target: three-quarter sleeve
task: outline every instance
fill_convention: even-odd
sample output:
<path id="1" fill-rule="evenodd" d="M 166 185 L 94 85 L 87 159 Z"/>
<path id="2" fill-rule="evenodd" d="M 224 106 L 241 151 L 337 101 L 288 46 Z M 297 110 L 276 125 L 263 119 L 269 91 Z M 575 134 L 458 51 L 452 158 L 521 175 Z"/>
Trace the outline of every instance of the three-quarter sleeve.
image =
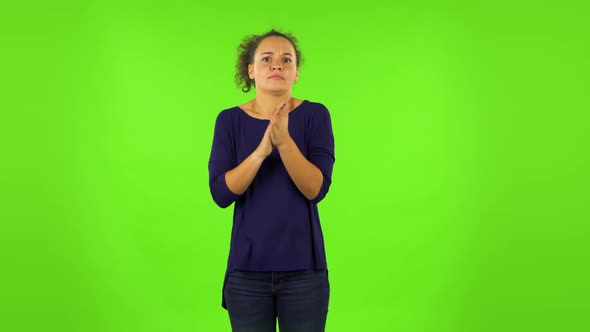
<path id="1" fill-rule="evenodd" d="M 319 192 L 317 196 L 310 201 L 316 203 L 320 202 L 326 195 L 331 184 L 333 166 L 335 162 L 334 139 L 330 114 L 327 108 L 321 107 L 316 111 L 312 120 L 310 138 L 308 144 L 308 157 L 309 161 L 319 168 L 323 175 L 323 181 Z"/>
<path id="2" fill-rule="evenodd" d="M 209 184 L 212 197 L 216 204 L 223 208 L 228 207 L 241 196 L 230 191 L 225 180 L 225 173 L 236 167 L 236 159 L 232 136 L 230 119 L 225 112 L 221 112 L 217 117 L 215 124 L 214 135 L 210 157 L 208 165 L 209 173 Z"/>

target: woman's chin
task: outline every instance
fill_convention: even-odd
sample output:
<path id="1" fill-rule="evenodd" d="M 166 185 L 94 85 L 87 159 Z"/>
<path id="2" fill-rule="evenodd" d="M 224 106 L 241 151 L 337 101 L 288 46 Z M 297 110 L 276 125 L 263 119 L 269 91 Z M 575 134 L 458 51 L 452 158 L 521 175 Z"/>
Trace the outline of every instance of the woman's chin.
<path id="1" fill-rule="evenodd" d="M 267 86 L 259 88 L 257 88 L 257 91 L 263 91 L 271 93 L 278 94 L 287 92 L 291 90 L 291 86 L 290 86 L 287 88 L 284 87 L 286 86 L 279 86 L 273 85 L 275 86 Z"/>

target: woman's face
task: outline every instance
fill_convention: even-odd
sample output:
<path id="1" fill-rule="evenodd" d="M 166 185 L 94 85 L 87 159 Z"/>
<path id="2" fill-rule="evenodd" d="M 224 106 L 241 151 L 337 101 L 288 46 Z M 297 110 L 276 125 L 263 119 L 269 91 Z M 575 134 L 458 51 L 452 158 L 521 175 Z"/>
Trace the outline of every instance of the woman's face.
<path id="1" fill-rule="evenodd" d="M 265 90 L 278 92 L 290 90 L 294 82 L 298 79 L 299 71 L 296 64 L 296 56 L 294 48 L 288 40 L 284 38 L 275 36 L 270 36 L 261 41 L 255 52 L 253 64 L 248 64 L 249 77 L 255 80 L 256 91 Z"/>

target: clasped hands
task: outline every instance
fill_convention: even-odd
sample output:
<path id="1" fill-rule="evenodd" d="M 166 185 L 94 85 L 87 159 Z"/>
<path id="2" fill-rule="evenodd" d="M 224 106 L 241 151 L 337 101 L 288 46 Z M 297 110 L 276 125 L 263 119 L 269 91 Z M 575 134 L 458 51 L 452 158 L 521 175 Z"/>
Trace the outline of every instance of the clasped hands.
<path id="1" fill-rule="evenodd" d="M 276 108 L 271 114 L 270 122 L 266 130 L 257 150 L 261 156 L 265 158 L 267 156 L 271 153 L 273 148 L 275 147 L 279 148 L 290 141 L 290 135 L 288 129 L 288 119 L 289 115 L 287 111 L 286 103 L 283 103 Z"/>

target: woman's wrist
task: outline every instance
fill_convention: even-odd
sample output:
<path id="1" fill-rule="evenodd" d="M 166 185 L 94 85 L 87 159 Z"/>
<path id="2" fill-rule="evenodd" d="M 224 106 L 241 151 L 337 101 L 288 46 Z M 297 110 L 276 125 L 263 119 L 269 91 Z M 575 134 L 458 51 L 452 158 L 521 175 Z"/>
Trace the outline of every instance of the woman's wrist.
<path id="1" fill-rule="evenodd" d="M 257 148 L 250 156 L 256 161 L 262 163 L 270 153 L 268 154 L 267 154 L 259 149 Z"/>
<path id="2" fill-rule="evenodd" d="M 288 136 L 278 145 L 276 147 L 279 151 L 286 150 L 293 146 L 295 143 L 291 137 L 292 136 Z"/>

